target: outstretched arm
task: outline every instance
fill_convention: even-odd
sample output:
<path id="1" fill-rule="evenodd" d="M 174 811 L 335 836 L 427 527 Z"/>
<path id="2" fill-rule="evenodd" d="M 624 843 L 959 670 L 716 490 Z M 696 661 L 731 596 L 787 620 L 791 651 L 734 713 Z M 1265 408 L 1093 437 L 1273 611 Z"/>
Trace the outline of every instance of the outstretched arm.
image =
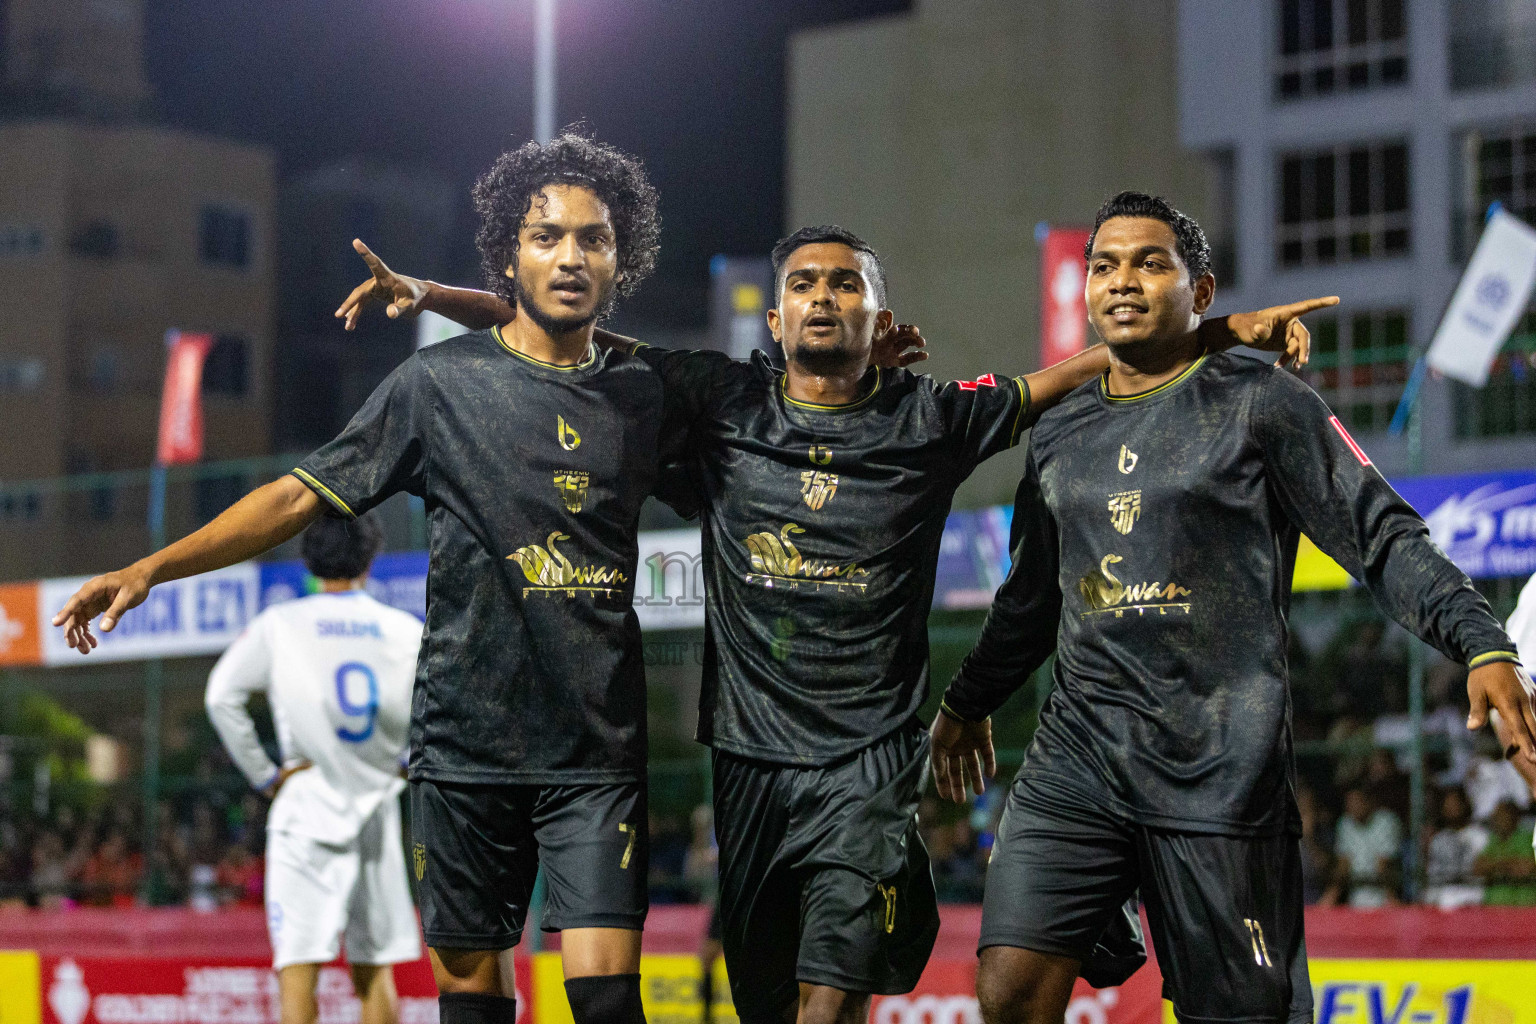
<path id="1" fill-rule="evenodd" d="M 1299 368 L 1305 366 L 1310 357 L 1310 333 L 1300 319 L 1304 314 L 1339 304 L 1338 296 L 1328 296 L 1252 312 L 1207 319 L 1198 327 L 1198 337 L 1208 351 L 1214 352 L 1242 346 L 1283 354 L 1280 362 Z M 1032 409 L 1037 414 L 1053 406 L 1072 391 L 1108 370 L 1109 358 L 1107 347 L 1101 344 L 1035 373 L 1026 375 Z"/>
<path id="2" fill-rule="evenodd" d="M 126 611 L 140 604 L 155 584 L 215 570 L 249 559 L 297 535 L 323 512 L 324 506 L 312 490 L 290 474 L 256 489 L 196 532 L 123 569 L 92 578 L 75 593 L 52 620 L 53 625 L 64 628 L 67 644 L 85 654 L 98 645 L 89 622 L 103 612 L 101 629 L 110 633 Z"/>
<path id="3" fill-rule="evenodd" d="M 333 315 L 345 319 L 345 330 L 353 330 L 363 311 L 372 304 L 386 303 L 386 315 L 391 318 L 413 318 L 423 310 L 434 312 L 474 330 L 485 329 L 514 320 L 517 312 L 499 296 L 487 291 L 447 286 L 394 272 L 360 240 L 354 239 L 353 246 L 367 266 L 372 276 L 352 290 Z"/>

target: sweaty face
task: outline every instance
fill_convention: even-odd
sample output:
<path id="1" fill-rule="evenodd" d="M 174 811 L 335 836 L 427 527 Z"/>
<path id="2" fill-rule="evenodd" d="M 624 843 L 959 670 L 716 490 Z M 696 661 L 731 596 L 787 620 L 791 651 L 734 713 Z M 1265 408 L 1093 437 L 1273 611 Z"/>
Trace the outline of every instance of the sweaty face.
<path id="1" fill-rule="evenodd" d="M 617 282 L 617 254 L 616 235 L 608 207 L 590 190 L 580 186 L 548 185 L 533 197 L 520 229 L 517 262 L 504 271 L 514 282 L 519 309 L 548 333 L 558 334 L 576 330 L 594 321 L 605 310 Z"/>
<path id="2" fill-rule="evenodd" d="M 1177 239 L 1171 227 L 1159 219 L 1140 217 L 1113 217 L 1103 223 L 1097 232 L 1087 267 L 1086 302 L 1090 320 L 1099 336 L 1111 347 L 1174 340 L 1187 334 L 1198 325 L 1197 315 L 1205 312 L 1214 296 L 1214 278 L 1207 274 L 1193 281 L 1177 250 Z"/>
<path id="3" fill-rule="evenodd" d="M 881 310 L 860 254 L 843 243 L 813 243 L 796 248 L 784 266 L 784 283 L 777 308 L 767 312 L 770 329 L 784 349 L 786 361 L 797 363 L 813 372 L 831 372 L 855 364 L 867 363 Z"/>

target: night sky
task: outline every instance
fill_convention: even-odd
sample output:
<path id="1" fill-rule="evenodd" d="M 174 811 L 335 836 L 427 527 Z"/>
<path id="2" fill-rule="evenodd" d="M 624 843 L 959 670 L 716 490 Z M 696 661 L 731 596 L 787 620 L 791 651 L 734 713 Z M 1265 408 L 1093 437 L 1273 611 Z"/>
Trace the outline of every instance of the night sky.
<path id="1" fill-rule="evenodd" d="M 145 56 L 160 117 L 177 126 L 275 146 L 282 174 L 298 173 L 352 154 L 428 165 L 454 182 L 463 198 L 464 266 L 474 266 L 467 187 L 499 152 L 528 138 L 532 130 L 532 0 L 293 0 L 255 5 L 248 0 L 148 0 Z M 785 34 L 793 28 L 904 10 L 910 3 L 889 0 L 558 0 L 558 123 L 584 120 L 599 138 L 642 156 L 662 197 L 664 228 L 661 267 L 630 307 L 656 316 L 659 302 L 689 307 L 667 311 L 672 322 L 701 326 L 708 257 L 715 253 L 765 253 L 782 231 Z"/>

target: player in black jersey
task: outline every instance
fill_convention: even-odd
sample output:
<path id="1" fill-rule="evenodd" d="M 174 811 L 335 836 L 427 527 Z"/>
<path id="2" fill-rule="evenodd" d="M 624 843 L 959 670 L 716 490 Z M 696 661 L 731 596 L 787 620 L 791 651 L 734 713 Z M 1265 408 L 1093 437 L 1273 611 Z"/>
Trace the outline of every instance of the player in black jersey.
<path id="1" fill-rule="evenodd" d="M 517 1014 L 503 953 L 519 941 L 536 872 L 542 862 L 549 885 L 544 928 L 564 930 L 562 952 L 571 1008 L 580 1024 L 643 1023 L 639 985 L 640 930 L 647 911 L 645 689 L 639 630 L 632 604 L 639 511 L 658 481 L 659 440 L 679 434 L 664 424 L 662 379 L 644 360 L 592 343 L 595 320 L 652 269 L 659 231 L 655 194 L 635 159 L 576 135 L 505 153 L 475 187 L 483 262 L 510 307 L 506 322 L 417 352 L 382 383 L 337 439 L 307 457 L 292 474 L 256 490 L 201 530 L 136 564 L 86 583 L 54 620 L 82 653 L 96 645 L 88 623 L 99 613 L 107 631 L 156 584 L 248 559 L 295 535 L 322 513 L 352 518 L 400 490 L 425 498 L 431 550 L 426 627 L 414 696 L 411 730 L 412 861 L 445 1024 L 511 1024 Z"/>
<path id="2" fill-rule="evenodd" d="M 1055 686 L 1008 800 L 987 876 L 977 993 L 987 1022 L 1061 1022 L 1082 959 L 1127 894 L 1141 888 L 1168 994 L 1180 1020 L 1311 1021 L 1312 1000 L 1303 941 L 1300 866 L 1286 671 L 1287 606 L 1299 532 L 1304 532 L 1368 588 L 1394 619 L 1468 669 L 1474 726 L 1491 702 L 1516 727 L 1520 757 L 1533 757 L 1532 712 L 1513 646 L 1467 578 L 1432 544 L 1422 521 L 1392 489 L 1317 396 L 1293 375 L 1256 360 L 1205 352 L 1195 329 L 1215 294 L 1208 247 L 1199 226 L 1158 198 L 1123 192 L 1101 208 L 1087 253 L 1090 320 L 1111 349 L 1111 369 L 1042 416 L 1035 428 L 1013 520 L 1014 562 L 974 649 L 947 691 L 932 730 L 932 755 L 941 794 L 958 799 L 992 767 L 988 717 L 1055 649 Z"/>
<path id="3" fill-rule="evenodd" d="M 784 370 L 760 357 L 741 363 L 716 353 L 635 349 L 666 381 L 669 405 L 687 429 L 690 473 L 702 505 L 707 634 L 699 738 L 714 748 L 716 826 L 721 848 L 721 909 L 724 950 L 738 1014 L 753 1024 L 799 1017 L 802 1024 L 862 1019 L 871 993 L 909 992 L 926 962 L 938 924 L 931 877 L 914 818 L 927 741 L 914 716 L 928 690 L 927 621 L 942 530 L 955 489 L 980 461 L 1013 445 L 1039 412 L 1108 365 L 1102 349 L 1025 378 L 991 374 L 945 385 L 900 369 L 871 366 L 871 344 L 891 326 L 881 265 L 870 247 L 840 228 L 798 231 L 773 251 L 778 298 L 768 320 L 785 353 Z M 386 274 L 360 287 L 338 313 L 350 316 L 360 300 L 394 296 L 469 323 L 505 315 L 490 298 Z M 1291 311 L 1277 310 L 1207 325 L 1206 336 L 1218 347 L 1271 334 L 1277 346 L 1305 341 Z"/>

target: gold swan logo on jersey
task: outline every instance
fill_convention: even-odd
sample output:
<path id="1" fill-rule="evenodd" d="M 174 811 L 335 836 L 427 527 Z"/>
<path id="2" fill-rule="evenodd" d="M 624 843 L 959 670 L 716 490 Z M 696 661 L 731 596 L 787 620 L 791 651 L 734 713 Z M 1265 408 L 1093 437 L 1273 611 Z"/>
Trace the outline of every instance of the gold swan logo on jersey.
<path id="1" fill-rule="evenodd" d="M 802 485 L 802 497 L 806 505 L 814 511 L 820 509 L 835 496 L 838 485 L 838 474 L 808 470 L 801 473 Z"/>
<path id="2" fill-rule="evenodd" d="M 414 871 L 416 879 L 419 882 L 424 879 L 426 864 L 426 849 L 424 843 L 416 841 L 413 845 L 413 855 Z"/>
<path id="3" fill-rule="evenodd" d="M 592 593 L 600 592 L 609 596 L 629 579 L 620 570 L 590 565 L 577 567 L 558 549 L 555 542 L 570 540 L 569 535 L 555 530 L 547 538 L 546 547 L 535 544 L 522 547 L 507 557 L 518 564 L 532 585 L 523 589 L 524 598 L 533 592 L 563 592 L 572 599 L 578 591 Z"/>
<path id="4" fill-rule="evenodd" d="M 868 584 L 854 581 L 855 577 L 868 576 L 868 571 L 855 563 L 837 564 L 822 560 L 805 558 L 790 539 L 792 535 L 805 533 L 804 527 L 789 522 L 776 533 L 765 531 L 750 535 L 745 541 L 754 572 L 746 576 L 747 581 L 769 587 L 782 583 L 797 587 L 806 584 L 863 590 Z"/>
<path id="5" fill-rule="evenodd" d="M 573 514 L 578 513 L 582 510 L 589 486 L 589 474 L 584 471 L 565 470 L 555 473 L 553 477 L 554 485 L 560 495 L 567 510 Z"/>
<path id="6" fill-rule="evenodd" d="M 581 438 L 575 429 L 569 426 L 562 416 L 557 415 L 557 438 L 561 447 L 566 451 L 574 451 L 581 443 Z"/>
<path id="7" fill-rule="evenodd" d="M 1164 615 L 1171 611 L 1181 611 L 1188 615 L 1191 606 L 1189 602 L 1179 602 L 1178 598 L 1191 596 L 1191 591 L 1172 582 L 1165 584 L 1157 581 L 1126 585 L 1110 570 L 1110 566 L 1123 561 L 1122 555 L 1108 554 L 1101 560 L 1098 573 L 1085 575 L 1079 581 L 1079 591 L 1089 609 L 1083 616 L 1113 611 L 1118 618 L 1131 609 L 1144 616 L 1150 610 Z"/>

